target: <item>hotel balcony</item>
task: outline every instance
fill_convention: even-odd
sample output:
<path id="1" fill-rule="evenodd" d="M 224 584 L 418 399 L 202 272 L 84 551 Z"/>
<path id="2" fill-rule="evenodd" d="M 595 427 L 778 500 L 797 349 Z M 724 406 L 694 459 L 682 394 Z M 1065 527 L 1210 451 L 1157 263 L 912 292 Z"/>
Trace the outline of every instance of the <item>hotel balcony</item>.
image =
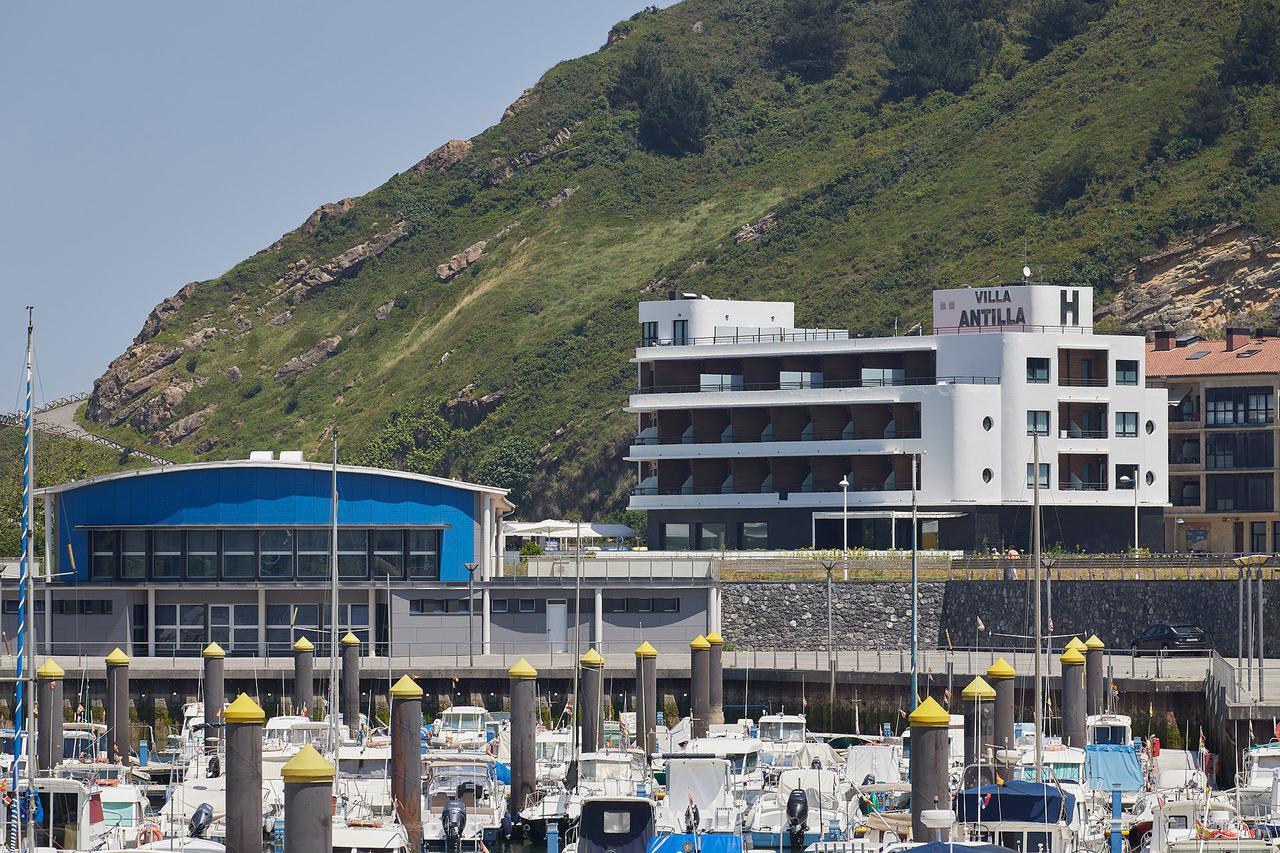
<path id="1" fill-rule="evenodd" d="M 921 437 L 921 407 L 919 403 L 878 403 L 817 406 L 782 406 L 703 409 L 678 409 L 641 413 L 640 428 L 633 442 L 636 447 L 675 445 L 718 445 L 790 442 L 842 442 L 917 439 Z"/>
<path id="2" fill-rule="evenodd" d="M 1077 387 L 1106 387 L 1108 383 L 1108 364 L 1109 354 L 1107 350 L 1069 349 L 1060 349 L 1058 353 L 1058 386 Z"/>
<path id="3" fill-rule="evenodd" d="M 1057 488 L 1061 491 L 1106 491 L 1110 488 L 1107 475 L 1108 457 L 1104 454 L 1058 454 L 1058 483 Z"/>
<path id="4" fill-rule="evenodd" d="M 1064 403 L 1059 403 L 1058 410 L 1059 438 L 1064 439 L 1105 439 L 1109 437 L 1108 422 L 1108 412 L 1106 404 L 1084 403 Z"/>
<path id="5" fill-rule="evenodd" d="M 911 487 L 911 457 L 905 453 L 846 457 L 777 457 L 725 460 L 709 459 L 687 460 L 664 460 L 642 463 L 640 483 L 631 492 L 635 496 L 753 495 L 785 500 L 791 494 L 842 494 L 841 480 L 847 477 L 849 493 L 910 491 Z M 917 468 L 917 487 L 921 473 Z"/>

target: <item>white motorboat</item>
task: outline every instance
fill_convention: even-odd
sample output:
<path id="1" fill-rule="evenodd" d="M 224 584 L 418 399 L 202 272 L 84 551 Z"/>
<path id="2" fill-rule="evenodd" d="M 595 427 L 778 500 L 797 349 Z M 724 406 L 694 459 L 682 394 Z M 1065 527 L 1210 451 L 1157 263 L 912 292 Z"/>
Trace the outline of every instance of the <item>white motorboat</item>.
<path id="1" fill-rule="evenodd" d="M 683 833 L 699 835 L 707 833 L 740 834 L 745 816 L 743 801 L 735 795 L 731 761 L 724 758 L 713 757 L 673 756 L 668 759 L 666 767 L 667 776 L 666 795 L 659 804 L 656 817 L 656 831 L 660 834 Z"/>
<path id="2" fill-rule="evenodd" d="M 553 787 L 564 783 L 572 755 L 572 732 L 565 730 L 551 730 L 537 733 L 535 741 L 536 780 L 540 787 L 546 786 Z"/>
<path id="3" fill-rule="evenodd" d="M 481 750 L 486 747 L 488 738 L 488 727 L 493 721 L 491 716 L 485 708 L 476 706 L 454 706 L 441 712 L 433 725 L 429 745 L 433 749 L 457 750 L 462 751 Z"/>
<path id="4" fill-rule="evenodd" d="M 749 828 L 752 847 L 777 849 L 804 846 L 821 841 L 844 841 L 850 834 L 855 810 L 853 786 L 835 771 L 823 769 L 793 768 L 781 772 L 776 790 L 768 792 L 758 800 L 750 816 Z"/>
<path id="5" fill-rule="evenodd" d="M 466 819 L 460 838 L 463 843 L 470 844 L 479 841 L 491 848 L 502 831 L 507 798 L 496 778 L 492 760 L 483 755 L 458 754 L 447 757 L 430 757 L 424 771 L 423 839 L 432 847 L 440 847 L 446 843 L 449 828 L 444 821 L 446 806 L 452 802 L 460 802 L 465 809 Z"/>
<path id="6" fill-rule="evenodd" d="M 757 736 L 762 744 L 765 763 L 777 768 L 796 767 L 796 755 L 807 740 L 806 718 L 802 715 L 789 715 L 784 713 L 763 715 L 758 721 Z"/>
<path id="7" fill-rule="evenodd" d="M 724 759 L 729 763 L 731 780 L 735 789 L 741 791 L 762 789 L 764 784 L 764 774 L 761 762 L 763 744 L 759 739 L 735 735 L 692 739 L 685 747 L 685 753 L 689 755 L 702 755 Z"/>

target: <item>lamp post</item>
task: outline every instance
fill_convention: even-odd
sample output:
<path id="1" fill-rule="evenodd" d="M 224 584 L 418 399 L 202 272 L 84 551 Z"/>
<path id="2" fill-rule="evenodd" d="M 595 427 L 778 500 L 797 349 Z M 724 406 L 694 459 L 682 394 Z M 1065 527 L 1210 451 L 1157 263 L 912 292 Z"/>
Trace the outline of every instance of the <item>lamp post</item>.
<path id="1" fill-rule="evenodd" d="M 842 490 L 842 561 L 845 581 L 848 580 L 848 541 L 847 531 L 848 489 L 850 485 L 847 474 L 838 482 Z"/>
<path id="2" fill-rule="evenodd" d="M 473 641 L 474 633 L 473 622 L 474 600 L 474 575 L 478 567 L 478 563 L 465 563 L 465 567 L 468 572 L 468 632 L 467 641 L 469 660 L 469 665 L 474 668 L 474 650 Z"/>

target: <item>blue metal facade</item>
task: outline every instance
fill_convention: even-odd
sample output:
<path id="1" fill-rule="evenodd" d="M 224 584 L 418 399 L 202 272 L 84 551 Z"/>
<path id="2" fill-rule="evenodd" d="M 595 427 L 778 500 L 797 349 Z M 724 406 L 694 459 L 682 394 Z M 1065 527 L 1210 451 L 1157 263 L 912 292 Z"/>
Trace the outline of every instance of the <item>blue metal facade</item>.
<path id="1" fill-rule="evenodd" d="M 325 468 L 283 463 L 273 466 L 175 466 L 152 473 L 86 483 L 55 494 L 59 572 L 71 571 L 65 562 L 67 542 L 73 550 L 77 581 L 89 580 L 88 527 L 219 527 L 324 526 L 330 523 L 331 472 Z M 441 526 L 441 582 L 466 582 L 465 563 L 475 561 L 476 492 L 471 489 L 388 474 L 338 470 L 339 526 Z"/>

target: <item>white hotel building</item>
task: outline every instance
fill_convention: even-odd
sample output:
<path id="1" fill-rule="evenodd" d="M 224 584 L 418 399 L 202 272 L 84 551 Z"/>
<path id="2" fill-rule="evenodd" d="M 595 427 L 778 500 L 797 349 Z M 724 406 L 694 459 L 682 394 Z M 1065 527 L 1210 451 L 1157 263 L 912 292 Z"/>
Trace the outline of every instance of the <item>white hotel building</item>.
<path id="1" fill-rule="evenodd" d="M 879 548 L 910 546 L 911 468 L 916 461 L 921 546 L 963 549 L 1029 546 L 1033 475 L 1033 435 L 1038 434 L 1045 543 L 1096 550 L 1132 547 L 1136 518 L 1143 547 L 1162 547 L 1162 511 L 1167 502 L 1167 391 L 1147 388 L 1143 337 L 1093 334 L 1091 288 L 1020 284 L 934 292 L 933 334 L 860 339 L 843 330 L 795 328 L 793 303 L 714 300 L 692 293 L 640 304 L 641 344 L 635 353 L 639 382 L 627 409 L 638 416 L 639 430 L 627 458 L 637 466 L 637 484 L 628 507 L 647 512 L 650 548 L 702 550 L 841 546 L 840 520 L 847 499 L 848 545 Z"/>

